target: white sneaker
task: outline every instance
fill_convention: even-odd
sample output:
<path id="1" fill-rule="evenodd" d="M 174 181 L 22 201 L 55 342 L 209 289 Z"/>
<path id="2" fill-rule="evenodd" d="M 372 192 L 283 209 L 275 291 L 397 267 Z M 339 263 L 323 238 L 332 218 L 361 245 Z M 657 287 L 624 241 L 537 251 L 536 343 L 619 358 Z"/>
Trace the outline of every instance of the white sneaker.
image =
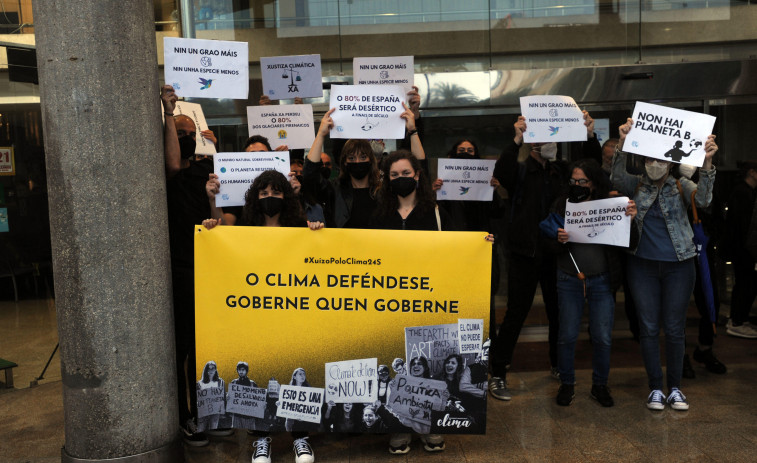
<path id="1" fill-rule="evenodd" d="M 666 397 L 661 390 L 653 390 L 649 395 L 646 404 L 647 408 L 651 410 L 664 410 Z"/>
<path id="2" fill-rule="evenodd" d="M 437 452 L 445 450 L 445 440 L 443 435 L 437 434 L 428 434 L 426 435 L 420 435 L 420 438 L 424 445 L 424 449 L 429 452 Z"/>
<path id="3" fill-rule="evenodd" d="M 255 448 L 251 461 L 253 463 L 271 463 L 271 451 L 270 447 L 271 437 L 265 437 L 257 440 L 252 444 Z"/>
<path id="4" fill-rule="evenodd" d="M 684 411 L 689 409 L 689 405 L 687 400 L 684 394 L 677 388 L 672 388 L 672 389 L 667 399 L 667 403 L 669 404 L 671 408 L 675 410 Z"/>
<path id="5" fill-rule="evenodd" d="M 394 454 L 404 454 L 408 453 L 410 449 L 409 445 L 411 442 L 411 434 L 407 433 L 399 433 L 397 434 L 393 434 L 390 436 L 389 449 L 389 453 Z"/>
<path id="6" fill-rule="evenodd" d="M 313 451 L 311 447 L 307 441 L 308 437 L 304 437 L 299 439 L 294 440 L 293 444 L 294 448 L 295 456 L 295 463 L 314 463 L 315 460 Z"/>
<path id="7" fill-rule="evenodd" d="M 746 322 L 741 325 L 737 326 L 733 325 L 731 319 L 728 320 L 726 333 L 732 336 L 744 338 L 749 339 L 757 339 L 757 330 L 748 322 Z"/>

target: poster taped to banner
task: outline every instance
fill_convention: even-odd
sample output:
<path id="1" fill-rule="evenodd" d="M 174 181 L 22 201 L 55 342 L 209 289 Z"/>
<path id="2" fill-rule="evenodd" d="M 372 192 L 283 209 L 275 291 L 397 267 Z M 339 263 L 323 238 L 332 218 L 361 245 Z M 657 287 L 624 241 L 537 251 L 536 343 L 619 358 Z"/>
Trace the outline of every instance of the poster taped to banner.
<path id="1" fill-rule="evenodd" d="M 217 362 L 220 379 L 237 377 L 236 365 L 248 363 L 250 380 L 268 384 L 265 418 L 238 426 L 265 431 L 294 430 L 401 432 L 421 426 L 401 418 L 388 409 L 389 383 L 403 376 L 386 377 L 384 383 L 346 385 L 346 379 L 376 378 L 378 369 L 385 373 L 400 359 L 406 359 L 408 377 L 437 381 L 436 390 L 443 399 L 441 403 L 434 393 L 432 415 L 422 419 L 423 429 L 444 433 L 485 433 L 486 387 L 480 380 L 480 370 L 486 371 L 487 356 L 462 356 L 458 345 L 459 324 L 487 334 L 492 247 L 484 232 L 461 232 L 325 229 L 233 226 L 195 229 L 196 334 L 198 372 L 210 358 Z M 337 403 L 327 397 L 334 364 L 340 367 L 336 374 L 337 392 L 341 381 L 344 393 L 358 387 L 370 389 L 370 395 L 360 394 L 360 403 Z M 410 329 L 415 348 L 415 366 L 406 356 L 406 328 Z M 353 408 L 364 421 L 345 424 L 339 418 Z M 233 425 L 228 415 L 218 418 L 218 427 Z M 459 273 L 460 263 L 464 261 L 470 270 Z M 420 399 L 416 394 L 407 404 Z"/>

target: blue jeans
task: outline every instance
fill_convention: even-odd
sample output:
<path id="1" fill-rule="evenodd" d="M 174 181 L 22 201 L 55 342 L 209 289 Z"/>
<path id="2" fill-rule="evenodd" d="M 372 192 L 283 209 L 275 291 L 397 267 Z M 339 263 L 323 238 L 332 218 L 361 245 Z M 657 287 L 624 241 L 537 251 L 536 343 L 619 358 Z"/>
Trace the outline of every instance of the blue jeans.
<path id="1" fill-rule="evenodd" d="M 679 262 L 656 261 L 630 256 L 627 267 L 629 282 L 637 309 L 640 327 L 640 340 L 642 355 L 648 377 L 649 389 L 663 390 L 663 378 L 660 356 L 659 335 L 661 326 L 665 332 L 665 344 L 667 372 L 667 384 L 669 389 L 680 387 L 685 349 L 685 330 L 686 314 L 695 283 L 696 271 L 694 258 Z"/>
<path id="2" fill-rule="evenodd" d="M 589 303 L 589 319 L 593 353 L 592 362 L 593 371 L 592 384 L 606 385 L 608 381 L 611 345 L 611 337 L 614 320 L 614 311 L 615 305 L 608 272 L 586 278 L 586 297 L 584 297 L 584 284 L 576 276 L 557 269 L 557 286 L 559 311 L 558 358 L 558 367 L 561 383 L 566 384 L 575 384 L 574 360 L 576 343 L 579 333 L 585 301 Z"/>

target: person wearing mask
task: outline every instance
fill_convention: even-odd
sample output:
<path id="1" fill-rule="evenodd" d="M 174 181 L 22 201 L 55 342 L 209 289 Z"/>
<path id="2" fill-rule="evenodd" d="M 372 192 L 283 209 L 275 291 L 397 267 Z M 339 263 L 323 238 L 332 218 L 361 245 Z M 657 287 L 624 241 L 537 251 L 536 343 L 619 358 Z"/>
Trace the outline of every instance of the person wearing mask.
<path id="1" fill-rule="evenodd" d="M 561 382 L 556 399 L 557 405 L 566 406 L 571 404 L 575 395 L 575 350 L 581 324 L 584 307 L 588 304 L 589 321 L 592 351 L 592 378 L 591 397 L 605 407 L 613 406 L 614 402 L 607 385 L 609 376 L 611 343 L 615 306 L 613 290 L 619 286 L 623 272 L 618 255 L 620 249 L 609 245 L 569 242 L 570 237 L 562 225 L 554 231 L 544 224 L 551 222 L 549 217 L 542 224 L 542 232 L 547 231 L 557 255 L 557 284 L 559 315 L 558 354 L 558 368 Z M 611 183 L 597 162 L 591 159 L 584 159 L 573 163 L 568 169 L 570 173 L 568 190 L 556 200 L 553 207 L 556 216 L 564 223 L 566 200 L 572 204 L 609 198 Z M 632 221 L 636 214 L 635 203 L 629 199 L 625 213 Z"/>
<path id="2" fill-rule="evenodd" d="M 546 218 L 555 199 L 565 184 L 567 167 L 564 162 L 557 160 L 557 147 L 555 143 L 532 143 L 528 148 L 529 154 L 524 162 L 518 162 L 518 155 L 527 125 L 524 117 L 520 115 L 514 125 L 515 137 L 505 149 L 495 165 L 494 176 L 508 192 L 511 201 L 509 222 L 507 234 L 508 262 L 508 293 L 507 312 L 498 332 L 492 340 L 490 359 L 492 366 L 492 376 L 489 381 L 489 393 L 498 400 L 511 400 L 511 394 L 507 387 L 506 376 L 520 332 L 533 303 L 537 285 L 540 285 L 549 324 L 549 358 L 552 376 L 558 380 L 557 359 L 558 316 L 556 283 L 556 267 L 554 255 L 546 251 L 547 240 L 539 236 L 539 223 Z M 587 133 L 587 142 L 581 142 L 582 158 L 600 158 L 600 148 L 594 130 L 594 121 L 585 110 L 583 115 Z"/>
<path id="3" fill-rule="evenodd" d="M 320 154 L 326 137 L 334 125 L 331 115 L 336 108 L 332 108 L 324 116 L 304 164 L 304 187 L 309 191 L 313 191 L 318 203 L 325 204 L 326 221 L 329 226 L 340 228 L 369 228 L 369 223 L 377 204 L 376 196 L 381 185 L 379 166 L 370 144 L 367 140 L 349 139 L 343 146 L 339 162 L 340 170 L 338 178 L 331 182 L 324 179 L 320 172 L 323 165 Z M 411 135 L 411 152 L 419 159 L 425 159 L 425 155 L 415 128 L 415 118 L 412 112 L 403 104 L 405 111 L 399 116 L 405 120 L 407 130 Z"/>
<path id="4" fill-rule="evenodd" d="M 650 392 L 645 405 L 651 410 L 663 410 L 667 404 L 674 410 L 689 410 L 688 400 L 680 389 L 685 348 L 685 331 L 686 315 L 696 278 L 695 262 L 696 250 L 693 240 L 693 232 L 687 216 L 687 209 L 695 191 L 694 200 L 698 208 L 705 208 L 710 204 L 715 174 L 712 159 L 717 149 L 714 135 L 710 135 L 704 145 L 705 155 L 697 184 L 683 177 L 679 182 L 669 174 L 673 163 L 648 157 L 645 161 L 645 174 L 638 176 L 629 174 L 626 170 L 627 154 L 622 151 L 625 139 L 632 128 L 633 121 L 630 117 L 619 129 L 620 137 L 613 163 L 612 184 L 620 193 L 633 198 L 638 210 L 635 221 L 639 234 L 638 245 L 629 249 L 627 272 L 639 319 L 641 352 L 647 373 Z M 663 376 L 660 358 L 659 333 L 664 328 L 668 395 L 663 393 Z"/>

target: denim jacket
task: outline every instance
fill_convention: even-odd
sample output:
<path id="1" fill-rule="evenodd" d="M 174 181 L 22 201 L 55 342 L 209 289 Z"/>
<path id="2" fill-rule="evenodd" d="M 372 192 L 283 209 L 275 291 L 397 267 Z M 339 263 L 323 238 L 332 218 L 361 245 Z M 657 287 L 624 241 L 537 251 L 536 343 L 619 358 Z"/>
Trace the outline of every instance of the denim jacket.
<path id="1" fill-rule="evenodd" d="M 708 170 L 699 169 L 699 182 L 695 183 L 688 179 L 681 177 L 680 181 L 683 192 L 683 198 L 679 191 L 674 177 L 668 176 L 661 189 L 654 185 L 646 175 L 638 176 L 627 173 L 626 168 L 627 153 L 618 150 L 613 159 L 611 181 L 620 194 L 634 198 L 637 208 L 637 214 L 635 221 L 640 237 L 643 232 L 643 221 L 647 212 L 659 195 L 659 202 L 669 235 L 679 261 L 683 261 L 696 256 L 696 249 L 693 240 L 693 233 L 688 219 L 687 210 L 690 204 L 692 192 L 696 190 L 695 198 L 696 206 L 702 208 L 707 207 L 711 201 L 715 174 L 715 168 Z M 634 246 L 628 251 L 634 255 L 638 246 Z"/>

